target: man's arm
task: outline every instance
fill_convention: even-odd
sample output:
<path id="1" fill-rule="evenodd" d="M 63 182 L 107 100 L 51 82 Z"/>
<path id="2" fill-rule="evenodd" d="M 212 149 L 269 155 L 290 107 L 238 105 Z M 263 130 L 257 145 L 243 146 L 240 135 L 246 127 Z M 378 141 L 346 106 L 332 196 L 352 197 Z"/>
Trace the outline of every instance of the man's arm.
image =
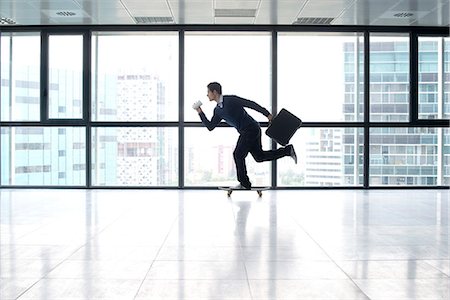
<path id="1" fill-rule="evenodd" d="M 196 109 L 199 114 L 200 117 L 202 122 L 207 128 L 210 132 L 211 131 L 221 122 L 222 118 L 216 114 L 216 111 L 214 111 L 214 114 L 211 120 L 210 122 L 200 107 Z"/>
<path id="2" fill-rule="evenodd" d="M 265 108 L 261 106 L 257 103 L 253 101 L 240 97 L 236 96 L 236 97 L 241 104 L 245 107 L 246 107 L 250 108 L 259 112 L 268 118 L 269 121 L 272 121 L 273 117 L 271 113 Z"/>

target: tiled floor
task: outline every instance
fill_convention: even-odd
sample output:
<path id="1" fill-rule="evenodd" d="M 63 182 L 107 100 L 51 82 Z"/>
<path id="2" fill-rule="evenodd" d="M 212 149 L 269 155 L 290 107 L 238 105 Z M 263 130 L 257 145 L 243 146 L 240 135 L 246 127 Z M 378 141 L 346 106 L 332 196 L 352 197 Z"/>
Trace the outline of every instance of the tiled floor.
<path id="1" fill-rule="evenodd" d="M 6 190 L 0 190 L 1 251 L 0 278 L 0 299 L 213 299 L 450 299 L 449 214 L 449 190 L 290 190 L 268 191 L 260 199 L 255 192 L 235 192 L 229 200 L 224 192 L 213 190 L 125 190 Z"/>

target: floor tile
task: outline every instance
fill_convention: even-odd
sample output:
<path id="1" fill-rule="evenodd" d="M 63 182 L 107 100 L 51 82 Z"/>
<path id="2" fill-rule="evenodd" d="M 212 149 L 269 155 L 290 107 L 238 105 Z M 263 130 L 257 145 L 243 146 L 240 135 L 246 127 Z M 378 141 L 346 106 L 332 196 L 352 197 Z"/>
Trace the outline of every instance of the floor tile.
<path id="1" fill-rule="evenodd" d="M 445 274 L 434 268 L 425 261 L 417 260 L 409 260 L 379 261 L 373 260 L 375 261 L 353 261 L 337 262 L 344 272 L 353 279 L 403 279 L 444 278 Z"/>
<path id="2" fill-rule="evenodd" d="M 354 284 L 349 280 L 250 280 L 250 286 L 253 298 L 254 299 L 280 299 L 287 300 L 316 299 L 349 299 L 368 300 L 369 298 Z"/>
<path id="3" fill-rule="evenodd" d="M 443 273 L 450 277 L 450 259 L 444 259 L 442 260 L 426 260 L 425 262 L 438 270 Z"/>
<path id="4" fill-rule="evenodd" d="M 204 299 L 221 300 L 233 299 L 234 300 L 252 300 L 250 293 L 248 283 L 246 280 L 146 280 L 142 286 L 136 298 L 138 300 L 150 299 L 155 300 L 175 299 L 192 300 Z"/>
<path id="5" fill-rule="evenodd" d="M 175 246 L 165 246 L 160 250 L 158 255 L 156 259 L 164 261 L 233 261 L 241 261 L 244 259 L 241 247 L 235 246 L 236 247 L 228 246 L 209 246 L 183 246 L 179 247 Z"/>
<path id="6" fill-rule="evenodd" d="M 5 300 L 9 300 L 16 299 L 22 294 L 28 290 L 32 285 L 40 280 L 40 278 L 0 278 L 0 299 Z"/>
<path id="7" fill-rule="evenodd" d="M 40 281 L 26 292 L 19 299 L 49 300 L 66 299 L 76 300 L 103 299 L 114 299 L 133 300 L 141 284 L 141 280 L 105 279 L 85 279 L 44 279 Z"/>
<path id="8" fill-rule="evenodd" d="M 450 299 L 450 278 L 442 278 L 440 279 L 383 279 L 361 280 L 355 280 L 355 282 L 361 289 L 365 293 L 373 300 L 410 299 Z"/>
<path id="9" fill-rule="evenodd" d="M 131 260 L 111 261 L 97 261 L 87 260 L 83 261 L 75 260 L 68 260 L 59 265 L 49 273 L 47 274 L 46 278 L 70 278 L 77 279 L 75 278 L 98 279 L 134 279 L 136 280 L 143 279 L 151 266 L 150 262 Z"/>
<path id="10" fill-rule="evenodd" d="M 247 270 L 249 280 L 258 279 L 295 279 L 299 280 L 304 279 L 348 279 L 348 277 L 334 262 L 322 261 L 272 261 L 268 262 L 247 262 L 245 263 Z"/>
<path id="11" fill-rule="evenodd" d="M 244 280 L 246 277 L 244 263 L 241 261 L 213 262 L 207 261 L 155 261 L 152 266 L 147 276 L 148 279 L 231 279 Z"/>

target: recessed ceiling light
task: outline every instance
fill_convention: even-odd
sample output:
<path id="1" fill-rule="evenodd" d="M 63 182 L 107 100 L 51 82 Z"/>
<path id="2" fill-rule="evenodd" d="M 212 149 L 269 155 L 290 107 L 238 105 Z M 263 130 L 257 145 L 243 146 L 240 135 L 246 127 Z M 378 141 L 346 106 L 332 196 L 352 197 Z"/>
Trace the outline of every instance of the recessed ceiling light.
<path id="1" fill-rule="evenodd" d="M 334 18 L 314 17 L 299 17 L 301 18 L 297 18 L 297 20 L 293 22 L 293 25 L 327 25 L 331 24 L 334 19 Z"/>
<path id="2" fill-rule="evenodd" d="M 1 17 L 0 20 L 0 24 L 3 25 L 13 25 L 17 23 L 13 20 L 14 19 L 9 18 Z"/>
<path id="3" fill-rule="evenodd" d="M 174 21 L 172 17 L 168 17 L 150 16 L 143 16 L 139 17 L 134 17 L 136 23 L 139 24 L 167 24 L 174 23 Z"/>
<path id="4" fill-rule="evenodd" d="M 60 11 L 55 13 L 59 16 L 69 17 L 77 15 L 76 14 L 75 12 L 69 11 Z"/>
<path id="5" fill-rule="evenodd" d="M 254 9 L 215 9 L 214 14 L 215 17 L 255 17 L 258 10 Z"/>

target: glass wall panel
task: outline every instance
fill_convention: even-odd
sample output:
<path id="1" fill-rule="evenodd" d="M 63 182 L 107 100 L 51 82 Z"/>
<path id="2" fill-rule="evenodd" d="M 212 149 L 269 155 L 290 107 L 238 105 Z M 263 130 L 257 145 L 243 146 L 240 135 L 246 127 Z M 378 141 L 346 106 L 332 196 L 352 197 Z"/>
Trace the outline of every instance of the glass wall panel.
<path id="1" fill-rule="evenodd" d="M 207 84 L 214 81 L 220 82 L 223 94 L 234 94 L 247 99 L 252 100 L 271 111 L 271 33 L 243 33 L 233 32 L 215 33 L 186 33 L 185 38 L 185 108 L 184 113 L 186 121 L 200 121 L 196 111 L 192 109 L 192 103 L 199 100 L 203 102 L 203 109 L 207 116 L 211 117 L 215 103 L 208 103 L 207 92 Z M 264 116 L 252 110 L 247 110 L 257 121 L 268 121 Z"/>
<path id="2" fill-rule="evenodd" d="M 442 182 L 440 185 L 446 186 L 450 186 L 450 129 L 446 128 L 443 128 L 445 129 L 442 129 L 443 135 L 442 133 L 443 147 L 442 154 L 443 155 L 438 158 L 442 157 L 442 160 L 437 167 L 442 166 L 442 170 L 443 176 Z"/>
<path id="3" fill-rule="evenodd" d="M 1 70 L 0 77 L 0 103 L 1 121 L 39 121 L 40 119 L 40 33 L 0 33 L 0 66 Z"/>
<path id="4" fill-rule="evenodd" d="M 446 37 L 445 39 L 444 37 L 444 48 L 443 69 L 444 67 L 443 76 L 443 83 L 444 87 L 443 100 L 443 118 L 446 119 L 450 119 L 450 38 Z"/>
<path id="5" fill-rule="evenodd" d="M 146 127 L 122 127 L 118 128 L 114 127 L 104 128 L 92 128 L 92 186 L 174 186 L 178 185 L 178 128 Z"/>
<path id="6" fill-rule="evenodd" d="M 372 128 L 370 131 L 370 184 L 374 186 L 402 185 L 419 186 L 431 186 L 442 185 L 442 178 L 448 182 L 449 175 L 447 165 L 443 162 L 448 161 L 448 131 L 441 128 Z"/>
<path id="7" fill-rule="evenodd" d="M 1 127 L 1 184 L 4 186 L 12 185 L 31 186 L 84 186 L 86 178 L 86 159 L 85 128 L 77 127 Z"/>
<path id="8" fill-rule="evenodd" d="M 136 32 L 132 33 L 124 32 L 92 32 L 92 121 L 178 121 L 178 33 Z"/>
<path id="9" fill-rule="evenodd" d="M 234 128 L 224 127 L 219 127 L 210 132 L 205 128 L 187 128 L 185 132 L 185 147 L 184 151 L 185 159 L 185 186 L 233 186 L 238 184 L 233 154 L 239 134 Z M 249 153 L 246 160 L 248 175 L 253 186 L 267 186 L 271 184 L 271 162 L 265 162 L 257 163 Z M 270 150 L 270 141 L 268 137 L 263 134 L 262 139 L 263 150 Z"/>
<path id="10" fill-rule="evenodd" d="M 48 89 L 49 113 L 49 119 L 60 118 L 65 119 L 72 118 L 82 118 L 83 106 L 83 87 L 82 83 L 83 67 L 83 35 L 49 35 L 49 85 Z"/>
<path id="11" fill-rule="evenodd" d="M 410 78 L 410 74 L 409 61 L 410 57 L 409 48 L 409 36 L 405 35 L 391 36 L 387 36 L 379 34 L 371 34 L 370 39 L 370 121 L 375 122 L 409 122 L 409 110 L 410 96 L 409 92 L 410 86 L 409 82 Z"/>
<path id="12" fill-rule="evenodd" d="M 364 37 L 358 34 L 280 33 L 278 39 L 278 107 L 287 109 L 295 114 L 304 121 L 363 121 L 364 63 Z"/>
<path id="13" fill-rule="evenodd" d="M 450 39 L 441 37 L 419 37 L 419 106 L 418 110 L 420 119 L 441 119 L 450 117 L 450 102 L 449 98 L 450 90 Z"/>
<path id="14" fill-rule="evenodd" d="M 278 162 L 277 166 L 278 170 L 277 179 L 278 186 L 359 186 L 363 185 L 363 150 L 364 136 L 362 128 L 303 128 L 290 140 L 295 148 L 298 159 L 298 165 L 294 164 L 292 159 L 283 159 Z"/>

